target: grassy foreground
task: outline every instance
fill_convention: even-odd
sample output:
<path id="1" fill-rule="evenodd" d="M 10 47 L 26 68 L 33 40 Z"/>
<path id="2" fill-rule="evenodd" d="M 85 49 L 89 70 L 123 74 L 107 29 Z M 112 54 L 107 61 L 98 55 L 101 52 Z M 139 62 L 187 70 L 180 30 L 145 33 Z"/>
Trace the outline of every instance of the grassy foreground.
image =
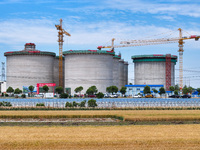
<path id="1" fill-rule="evenodd" d="M 200 110 L 83 110 L 79 111 L 75 110 L 76 111 L 0 111 L 0 118 L 7 117 L 30 117 L 28 116 L 35 117 L 54 117 L 56 118 L 64 116 L 67 117 L 79 116 L 80 117 L 98 117 L 98 116 L 102 118 L 102 117 L 112 115 L 121 116 L 123 117 L 125 121 L 191 121 L 189 120 L 195 121 L 199 121 L 200 119 Z"/>
<path id="2" fill-rule="evenodd" d="M 91 126 L 69 127 L 9 127 L 0 127 L 0 149 L 60 149 L 102 149 L 114 149 L 118 150 L 129 149 L 139 149 L 143 150 L 148 149 L 168 149 L 177 150 L 179 149 L 184 150 L 199 149 L 200 145 L 200 125 L 157 125 L 155 126 Z"/>

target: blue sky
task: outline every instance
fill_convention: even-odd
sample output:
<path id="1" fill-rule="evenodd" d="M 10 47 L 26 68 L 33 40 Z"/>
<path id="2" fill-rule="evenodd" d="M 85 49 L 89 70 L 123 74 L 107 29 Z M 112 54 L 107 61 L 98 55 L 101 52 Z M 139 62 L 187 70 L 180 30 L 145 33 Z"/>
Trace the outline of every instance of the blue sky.
<path id="1" fill-rule="evenodd" d="M 182 28 L 185 36 L 194 35 L 200 35 L 200 2 L 196 0 L 191 1 L 189 0 L 113 0 L 31 0 L 0 0 L 0 54 L 1 62 L 5 62 L 4 52 L 22 50 L 25 43 L 34 42 L 38 50 L 58 52 L 57 31 L 54 24 L 59 24 L 59 19 L 62 18 L 65 30 L 71 34 L 71 37 L 64 36 L 64 50 L 79 50 L 96 49 L 97 46 L 104 45 L 111 45 L 111 38 L 116 38 L 115 44 L 118 45 L 121 40 L 126 40 L 133 39 L 137 40 L 142 39 L 161 38 L 178 37 L 178 28 Z M 194 87 L 200 87 L 200 67 L 199 63 L 200 51 L 200 41 L 186 40 L 184 47 L 185 52 L 183 57 L 184 75 L 184 84 L 193 86 Z M 129 62 L 129 82 L 132 82 L 134 77 L 133 66 L 131 56 L 145 54 L 165 54 L 170 53 L 174 55 L 178 55 L 178 43 L 170 44 L 121 48 L 115 49 L 116 53 L 122 52 L 122 58 Z M 177 62 L 176 69 L 176 80 L 178 84 L 178 70 L 179 66 Z"/>

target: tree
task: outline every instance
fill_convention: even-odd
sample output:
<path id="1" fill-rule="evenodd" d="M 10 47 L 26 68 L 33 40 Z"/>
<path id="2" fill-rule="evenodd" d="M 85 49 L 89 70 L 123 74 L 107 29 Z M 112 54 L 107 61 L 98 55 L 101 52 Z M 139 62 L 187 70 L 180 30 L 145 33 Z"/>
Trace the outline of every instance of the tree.
<path id="1" fill-rule="evenodd" d="M 166 93 L 164 87 L 161 87 L 159 90 L 159 91 L 160 97 L 161 95 Z"/>
<path id="2" fill-rule="evenodd" d="M 193 89 L 190 85 L 188 88 L 189 93 L 192 94 L 192 91 L 193 93 L 194 87 Z"/>
<path id="3" fill-rule="evenodd" d="M 88 88 L 86 92 L 88 95 L 93 95 L 94 93 L 92 89 L 90 88 Z"/>
<path id="4" fill-rule="evenodd" d="M 103 98 L 104 96 L 105 95 L 101 92 L 99 92 L 96 94 L 97 98 Z"/>
<path id="5" fill-rule="evenodd" d="M 95 95 L 98 91 L 98 90 L 96 86 L 91 86 L 91 88 Z"/>
<path id="6" fill-rule="evenodd" d="M 34 87 L 35 86 L 31 85 L 30 84 L 29 89 L 31 93 L 31 95 L 32 97 L 32 93 L 34 89 Z"/>
<path id="7" fill-rule="evenodd" d="M 13 91 L 14 93 L 14 89 L 11 87 L 7 87 L 9 88 L 5 91 L 11 94 Z"/>
<path id="8" fill-rule="evenodd" d="M 47 85 L 44 85 L 43 88 L 44 91 L 47 92 L 48 92 L 49 88 Z"/>
<path id="9" fill-rule="evenodd" d="M 46 94 L 48 92 L 49 88 L 46 84 L 45 86 L 44 84 L 43 89 L 45 92 Z"/>
<path id="10" fill-rule="evenodd" d="M 73 107 L 72 103 L 68 102 L 66 102 L 65 107 Z"/>
<path id="11" fill-rule="evenodd" d="M 23 93 L 21 92 L 23 91 L 18 88 L 17 88 L 14 90 L 14 94 L 18 94 Z"/>
<path id="12" fill-rule="evenodd" d="M 74 106 L 72 107 L 77 107 L 78 105 L 79 104 L 75 102 L 77 101 L 73 101 L 72 105 Z"/>
<path id="13" fill-rule="evenodd" d="M 68 98 L 70 96 L 66 93 L 61 93 L 60 96 L 60 98 Z"/>
<path id="14" fill-rule="evenodd" d="M 189 90 L 186 85 L 185 85 L 182 90 L 183 94 L 188 94 Z"/>
<path id="15" fill-rule="evenodd" d="M 60 86 L 55 88 L 56 93 L 60 94 L 63 93 L 63 87 Z"/>
<path id="16" fill-rule="evenodd" d="M 82 92 L 83 88 L 84 87 L 80 86 L 78 87 L 74 90 L 77 94 L 79 91 L 80 96 L 81 94 L 81 90 Z"/>
<path id="17" fill-rule="evenodd" d="M 113 93 L 111 94 L 116 93 L 118 92 L 118 88 L 115 86 L 109 86 L 111 87 L 107 87 L 106 90 L 108 93 Z"/>
<path id="18" fill-rule="evenodd" d="M 157 93 L 159 92 L 155 89 L 153 89 L 154 94 L 155 93 Z"/>
<path id="19" fill-rule="evenodd" d="M 172 90 L 173 92 L 175 90 L 174 86 L 170 86 L 169 89 L 171 92 L 172 94 Z"/>
<path id="20" fill-rule="evenodd" d="M 144 88 L 143 93 L 146 94 L 150 94 L 151 93 L 150 88 L 150 87 L 146 85 Z"/>
<path id="21" fill-rule="evenodd" d="M 97 105 L 96 101 L 97 100 L 91 99 L 89 100 L 88 101 L 88 107 L 96 107 Z"/>
<path id="22" fill-rule="evenodd" d="M 200 95 L 200 88 L 197 88 L 198 95 Z"/>
<path id="23" fill-rule="evenodd" d="M 180 90 L 180 88 L 178 84 L 176 85 L 175 86 L 175 90 L 181 91 Z"/>
<path id="24" fill-rule="evenodd" d="M 96 87 L 97 86 L 92 86 L 88 88 L 86 92 L 88 95 L 92 95 L 96 93 L 98 91 Z"/>
<path id="25" fill-rule="evenodd" d="M 122 87 L 120 90 L 121 93 L 124 94 L 126 93 L 126 89 L 128 89 L 126 87 Z"/>
<path id="26" fill-rule="evenodd" d="M 176 95 L 178 95 L 178 90 L 175 90 L 174 93 Z"/>
<path id="27" fill-rule="evenodd" d="M 86 100 L 82 101 L 81 100 L 80 107 L 85 107 L 86 101 Z"/>

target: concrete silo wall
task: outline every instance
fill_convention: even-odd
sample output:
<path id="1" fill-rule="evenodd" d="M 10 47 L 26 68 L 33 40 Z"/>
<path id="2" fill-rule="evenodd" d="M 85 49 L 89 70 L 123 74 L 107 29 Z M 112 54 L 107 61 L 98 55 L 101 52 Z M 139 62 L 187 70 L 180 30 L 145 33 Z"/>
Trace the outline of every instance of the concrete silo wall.
<path id="1" fill-rule="evenodd" d="M 9 55 L 11 56 L 7 56 L 6 66 L 7 72 L 7 87 L 11 86 L 12 87 L 15 89 L 18 88 L 22 89 L 24 85 L 25 86 L 29 86 L 32 85 L 36 86 L 37 83 L 52 83 L 53 81 L 53 76 L 54 56 L 48 55 Z"/>
<path id="2" fill-rule="evenodd" d="M 124 60 L 120 59 L 122 60 L 119 60 L 119 88 L 120 90 L 122 86 L 123 87 L 125 85 L 124 82 Z"/>
<path id="3" fill-rule="evenodd" d="M 118 87 L 119 90 L 119 83 L 120 85 L 119 78 L 119 58 L 113 58 L 113 85 Z"/>
<path id="4" fill-rule="evenodd" d="M 124 86 L 128 84 L 128 62 L 124 62 Z"/>
<path id="5" fill-rule="evenodd" d="M 164 88 L 166 88 L 166 82 L 169 82 L 170 82 L 170 78 L 168 81 L 166 81 L 166 71 L 169 71 L 170 65 L 168 65 L 169 62 L 169 64 L 171 63 L 171 74 L 168 72 L 170 75 L 171 81 L 171 86 L 174 86 L 175 84 L 175 65 L 177 61 L 177 56 L 168 54 L 166 55 L 158 54 L 154 54 L 152 55 L 140 55 L 132 56 L 132 57 L 134 64 L 134 75 L 135 79 L 134 80 L 136 85 L 145 85 L 143 84 L 152 85 L 164 85 Z M 169 67 L 167 70 L 166 67 L 166 66 Z M 171 58 L 167 57 L 170 56 Z"/>
<path id="6" fill-rule="evenodd" d="M 160 84 L 165 85 L 165 62 L 135 62 L 134 65 L 134 82 L 136 85 L 151 84 L 162 85 Z"/>
<path id="7" fill-rule="evenodd" d="M 65 88 L 71 88 L 71 93 L 74 94 L 75 92 L 74 93 L 75 88 L 80 87 L 78 86 L 83 86 L 83 89 L 82 93 L 85 93 L 87 89 L 91 86 L 95 85 L 97 88 L 99 92 L 101 92 L 105 93 L 106 91 L 106 87 L 113 85 L 113 55 L 105 54 L 80 54 L 82 53 L 76 54 L 77 53 L 73 54 L 65 55 Z"/>

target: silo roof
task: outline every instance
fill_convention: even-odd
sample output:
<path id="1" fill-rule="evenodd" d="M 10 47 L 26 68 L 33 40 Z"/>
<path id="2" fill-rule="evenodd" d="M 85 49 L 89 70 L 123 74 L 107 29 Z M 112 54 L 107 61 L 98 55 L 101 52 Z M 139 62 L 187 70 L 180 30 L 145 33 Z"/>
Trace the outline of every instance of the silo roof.
<path id="1" fill-rule="evenodd" d="M 70 51 L 65 51 L 64 50 L 63 55 L 78 54 L 104 54 L 115 55 L 115 52 L 111 51 L 96 50 L 68 50 Z"/>
<path id="2" fill-rule="evenodd" d="M 161 61 L 159 62 L 164 61 L 166 61 L 166 55 L 162 54 L 153 54 L 151 55 L 138 55 L 132 56 L 133 62 L 140 62 L 149 61 L 153 62 L 153 61 L 157 62 Z M 171 62 L 175 62 L 176 64 L 177 60 L 177 56 L 175 55 L 171 55 Z"/>
<path id="3" fill-rule="evenodd" d="M 19 55 L 47 55 L 56 56 L 56 54 L 52 52 L 49 52 L 36 50 L 34 51 L 14 51 L 6 52 L 5 51 L 4 56 Z"/>
<path id="4" fill-rule="evenodd" d="M 115 58 L 121 59 L 121 56 L 120 55 L 116 55 L 112 57 Z"/>

